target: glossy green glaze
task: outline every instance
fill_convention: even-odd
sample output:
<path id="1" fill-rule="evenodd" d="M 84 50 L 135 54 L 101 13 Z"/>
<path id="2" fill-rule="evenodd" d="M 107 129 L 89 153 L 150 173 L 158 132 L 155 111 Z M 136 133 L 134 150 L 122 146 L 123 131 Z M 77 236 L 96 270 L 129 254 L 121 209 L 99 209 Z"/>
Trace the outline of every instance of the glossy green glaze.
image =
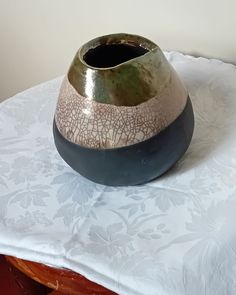
<path id="1" fill-rule="evenodd" d="M 134 106 L 146 101 L 159 94 L 168 83 L 171 76 L 171 67 L 160 49 L 156 44 L 145 38 L 136 35 L 124 34 L 114 34 L 97 38 L 87 43 L 79 49 L 72 63 L 68 73 L 68 78 L 70 82 L 79 94 L 94 101 L 109 104 L 120 106 Z M 122 44 L 145 48 L 147 52 L 137 57 L 129 59 L 126 61 L 111 67 L 95 67 L 90 65 L 86 62 L 84 57 L 88 51 L 102 45 L 108 45 L 111 44 Z"/>

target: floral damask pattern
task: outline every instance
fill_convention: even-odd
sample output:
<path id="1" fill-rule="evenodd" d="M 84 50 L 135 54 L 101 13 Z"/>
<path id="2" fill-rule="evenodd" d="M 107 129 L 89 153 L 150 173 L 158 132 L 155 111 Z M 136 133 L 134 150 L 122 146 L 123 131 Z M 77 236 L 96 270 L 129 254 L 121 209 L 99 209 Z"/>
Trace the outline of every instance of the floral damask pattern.
<path id="1" fill-rule="evenodd" d="M 108 187 L 92 183 L 73 171 L 59 156 L 54 146 L 52 132 L 52 124 L 61 78 L 51 81 L 28 90 L 0 104 L 0 252 L 72 269 L 120 294 L 171 295 L 232 295 L 236 294 L 236 196 L 236 67 L 215 60 L 199 59 L 173 52 L 165 54 L 187 86 L 193 104 L 196 122 L 193 140 L 186 154 L 170 171 L 160 178 L 147 184 L 133 187 Z"/>

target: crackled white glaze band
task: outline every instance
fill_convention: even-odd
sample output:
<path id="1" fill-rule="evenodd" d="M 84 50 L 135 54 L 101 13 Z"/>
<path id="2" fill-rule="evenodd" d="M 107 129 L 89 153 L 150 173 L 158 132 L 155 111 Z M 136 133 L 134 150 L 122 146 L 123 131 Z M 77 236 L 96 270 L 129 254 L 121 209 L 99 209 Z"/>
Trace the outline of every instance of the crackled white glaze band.
<path id="1" fill-rule="evenodd" d="M 143 141 L 157 134 L 173 122 L 181 113 L 185 106 L 188 95 L 182 83 L 179 79 L 174 70 L 172 69 L 169 81 L 158 96 L 154 97 L 147 101 L 136 106 L 129 107 L 123 106 L 117 106 L 95 102 L 78 94 L 66 77 L 62 84 L 55 115 L 56 124 L 61 134 L 67 139 L 72 142 L 86 147 L 97 148 L 112 148 L 130 145 Z"/>

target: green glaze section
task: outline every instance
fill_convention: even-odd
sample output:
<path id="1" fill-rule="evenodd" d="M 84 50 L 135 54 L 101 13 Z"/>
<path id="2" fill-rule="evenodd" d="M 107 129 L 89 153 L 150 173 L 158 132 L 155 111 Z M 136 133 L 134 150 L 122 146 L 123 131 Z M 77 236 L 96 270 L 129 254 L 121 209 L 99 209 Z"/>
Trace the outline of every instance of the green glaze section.
<path id="1" fill-rule="evenodd" d="M 91 41 L 79 50 L 74 59 L 68 73 L 68 79 L 78 93 L 85 97 L 98 102 L 120 106 L 135 106 L 157 95 L 169 83 L 171 70 L 170 66 L 159 47 L 147 39 L 138 36 L 123 34 L 118 34 L 119 38 L 114 40 L 122 40 L 123 35 L 125 42 L 127 38 L 129 43 L 139 44 L 143 40 L 142 46 L 150 49 L 150 51 L 139 57 L 130 60 L 114 67 L 108 68 L 95 68 L 88 65 L 81 59 L 88 48 L 91 48 L 92 43 L 95 47 L 102 43 L 111 43 L 115 41 L 111 39 L 113 35 L 96 39 L 96 42 Z"/>
<path id="2" fill-rule="evenodd" d="M 152 94 L 152 90 L 148 83 L 141 74 L 138 66 L 132 63 L 128 63 L 123 65 L 120 70 L 116 70 L 116 71 L 109 73 L 109 77 L 107 77 L 106 82 L 107 89 L 110 89 L 111 91 L 109 96 L 104 96 L 101 102 L 108 103 L 112 102 L 112 104 L 117 105 L 121 105 L 130 106 L 137 105 L 145 101 L 154 96 L 154 91 Z"/>

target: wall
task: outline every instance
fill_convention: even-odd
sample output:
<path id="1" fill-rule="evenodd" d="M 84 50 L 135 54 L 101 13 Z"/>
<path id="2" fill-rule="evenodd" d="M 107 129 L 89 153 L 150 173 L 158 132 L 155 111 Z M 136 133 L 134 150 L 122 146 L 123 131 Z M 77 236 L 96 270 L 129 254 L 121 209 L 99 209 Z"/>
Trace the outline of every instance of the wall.
<path id="1" fill-rule="evenodd" d="M 226 61 L 236 62 L 236 40 L 234 31 L 236 27 L 236 0 L 230 0 L 146 0 L 89 0 L 0 0 L 0 100 L 8 97 L 33 85 L 65 73 L 78 47 L 88 40 L 96 36 L 116 32 L 128 32 L 143 35 L 157 42 L 163 49 L 176 50 L 192 54 L 220 58 Z"/>

